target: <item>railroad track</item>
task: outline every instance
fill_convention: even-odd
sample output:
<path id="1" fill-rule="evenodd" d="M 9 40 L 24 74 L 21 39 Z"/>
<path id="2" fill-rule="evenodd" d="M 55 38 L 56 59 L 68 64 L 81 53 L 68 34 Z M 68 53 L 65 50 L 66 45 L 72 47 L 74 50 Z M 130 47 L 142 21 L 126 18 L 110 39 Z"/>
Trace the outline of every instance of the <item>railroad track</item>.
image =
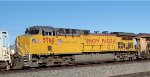
<path id="1" fill-rule="evenodd" d="M 116 65 L 126 64 L 135 63 L 150 62 L 150 60 L 136 60 L 134 61 L 130 61 L 116 62 L 108 62 L 94 63 L 82 64 L 68 65 L 64 66 L 60 66 L 46 67 L 31 68 L 26 68 L 18 70 L 12 70 L 6 71 L 2 70 L 0 71 L 0 75 L 12 74 L 21 73 L 35 72 L 42 71 L 46 71 L 57 70 L 70 69 L 74 68 L 89 67 L 103 66 Z"/>

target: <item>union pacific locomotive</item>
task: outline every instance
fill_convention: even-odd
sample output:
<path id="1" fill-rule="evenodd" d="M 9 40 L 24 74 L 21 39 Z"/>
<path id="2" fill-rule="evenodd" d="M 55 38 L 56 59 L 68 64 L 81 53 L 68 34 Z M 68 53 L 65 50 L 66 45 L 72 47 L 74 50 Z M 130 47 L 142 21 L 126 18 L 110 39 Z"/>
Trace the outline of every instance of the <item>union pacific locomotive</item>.
<path id="1" fill-rule="evenodd" d="M 26 29 L 25 34 L 17 37 L 16 36 L 15 49 L 13 54 L 10 54 L 11 58 L 10 61 L 11 61 L 10 65 L 12 69 L 21 69 L 24 67 L 34 67 L 47 66 L 68 65 L 72 65 L 76 63 L 95 63 L 105 61 L 115 61 L 134 60 L 139 58 L 148 59 L 149 59 L 150 55 L 150 34 L 142 33 L 136 34 L 132 33 L 118 32 L 113 32 L 109 33 L 107 32 L 97 33 L 99 32 L 94 33 L 90 33 L 90 30 L 71 29 L 67 28 L 57 28 L 46 26 L 34 26 Z"/>

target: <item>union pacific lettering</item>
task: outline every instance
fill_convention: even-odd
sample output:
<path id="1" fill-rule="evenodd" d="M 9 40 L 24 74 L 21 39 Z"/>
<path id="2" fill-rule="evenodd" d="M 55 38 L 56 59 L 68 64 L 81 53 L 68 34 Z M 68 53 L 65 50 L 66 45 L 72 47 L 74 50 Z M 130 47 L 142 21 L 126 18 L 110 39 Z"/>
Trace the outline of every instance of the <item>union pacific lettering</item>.
<path id="1" fill-rule="evenodd" d="M 116 43 L 116 39 L 102 39 L 102 43 Z"/>
<path id="2" fill-rule="evenodd" d="M 86 39 L 86 42 L 89 43 L 99 43 L 100 41 L 100 39 Z"/>
<path id="3" fill-rule="evenodd" d="M 90 43 L 94 43 L 92 44 L 97 43 L 116 43 L 116 39 L 85 39 L 88 44 Z"/>
<path id="4" fill-rule="evenodd" d="M 43 43 L 49 43 L 53 44 L 55 41 L 55 39 L 53 38 L 43 38 Z"/>

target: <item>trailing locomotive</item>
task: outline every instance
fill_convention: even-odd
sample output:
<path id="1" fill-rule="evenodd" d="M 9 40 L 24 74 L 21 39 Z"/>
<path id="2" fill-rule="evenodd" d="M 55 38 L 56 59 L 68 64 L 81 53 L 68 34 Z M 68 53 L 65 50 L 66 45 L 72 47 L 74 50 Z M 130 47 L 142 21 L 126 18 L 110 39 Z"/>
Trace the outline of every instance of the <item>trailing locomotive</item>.
<path id="1" fill-rule="evenodd" d="M 138 52 L 139 52 L 139 53 L 140 57 L 139 55 L 140 58 L 149 59 L 150 57 L 150 34 L 144 33 L 139 33 L 135 39 L 136 39 L 137 43 L 136 47 Z"/>
<path id="2" fill-rule="evenodd" d="M 6 50 L 9 56 L 7 60 L 2 61 L 7 63 L 6 67 L 7 66 L 11 67 L 11 69 L 21 69 L 24 67 L 34 67 L 47 66 L 68 65 L 72 65 L 76 63 L 95 63 L 105 61 L 119 61 L 141 59 L 149 59 L 150 57 L 150 34 L 141 33 L 139 34 L 120 32 L 113 32 L 109 33 L 107 32 L 97 33 L 99 32 L 94 33 L 90 33 L 90 30 L 71 29 L 65 28 L 57 28 L 45 26 L 33 26 L 26 29 L 25 34 L 16 37 L 14 52 L 14 53 L 10 55 L 9 47 L 7 45 L 7 50 Z M 1 61 L 3 59 L 1 58 L 0 58 Z M 3 49 L 2 46 L 1 49 Z"/>
<path id="3" fill-rule="evenodd" d="M 9 42 L 8 39 L 9 41 L 9 36 L 7 31 L 0 31 L 0 68 L 3 69 L 9 70 L 11 65 L 10 52 L 9 46 Z"/>

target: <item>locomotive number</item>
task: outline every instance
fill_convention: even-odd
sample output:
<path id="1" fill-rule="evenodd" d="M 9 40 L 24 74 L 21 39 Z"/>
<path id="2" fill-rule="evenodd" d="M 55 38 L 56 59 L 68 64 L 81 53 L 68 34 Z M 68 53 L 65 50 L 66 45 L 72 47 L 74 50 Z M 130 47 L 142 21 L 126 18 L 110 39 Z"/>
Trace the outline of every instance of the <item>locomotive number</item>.
<path id="1" fill-rule="evenodd" d="M 53 44 L 55 41 L 55 39 L 53 38 L 43 38 L 43 43 L 49 43 Z"/>

